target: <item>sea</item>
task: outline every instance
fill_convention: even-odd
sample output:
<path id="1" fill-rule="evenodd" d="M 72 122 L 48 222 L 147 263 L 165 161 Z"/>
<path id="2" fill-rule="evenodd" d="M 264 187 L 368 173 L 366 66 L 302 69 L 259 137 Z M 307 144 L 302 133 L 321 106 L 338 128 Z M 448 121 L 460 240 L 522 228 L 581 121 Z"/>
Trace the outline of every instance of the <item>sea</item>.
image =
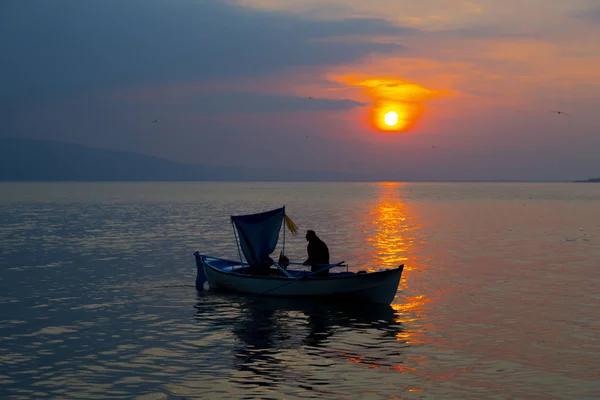
<path id="1" fill-rule="evenodd" d="M 260 183 L 0 183 L 0 399 L 359 399 L 600 399 L 600 183 Z M 332 262 L 345 261 L 351 271 L 372 271 L 406 265 L 396 297 L 390 306 L 254 297 L 195 289 L 194 251 L 223 258 L 240 259 L 229 216 L 266 211 L 283 206 L 300 231 L 296 235 L 286 231 L 285 252 L 293 262 L 306 259 L 305 231 L 312 228 L 329 246 Z M 274 257 L 280 254 L 283 230 Z"/>

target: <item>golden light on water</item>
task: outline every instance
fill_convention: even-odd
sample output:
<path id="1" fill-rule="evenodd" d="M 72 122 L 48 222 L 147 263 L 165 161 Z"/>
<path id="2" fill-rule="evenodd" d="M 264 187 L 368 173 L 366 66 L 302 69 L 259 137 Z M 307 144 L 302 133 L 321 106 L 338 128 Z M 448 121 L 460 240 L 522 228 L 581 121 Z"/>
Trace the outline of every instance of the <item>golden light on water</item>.
<path id="1" fill-rule="evenodd" d="M 414 241 L 408 219 L 408 211 L 406 206 L 400 198 L 403 183 L 393 182 L 382 182 L 377 184 L 378 195 L 376 205 L 370 210 L 372 228 L 373 234 L 367 238 L 367 242 L 373 246 L 374 250 L 373 259 L 377 264 L 387 268 L 397 267 L 398 265 L 408 261 L 407 253 Z"/>
<path id="2" fill-rule="evenodd" d="M 409 206 L 403 201 L 405 183 L 393 182 L 382 182 L 377 184 L 376 191 L 376 200 L 369 213 L 368 218 L 370 227 L 366 227 L 367 235 L 366 240 L 372 248 L 370 259 L 374 261 L 375 267 L 368 270 L 374 271 L 380 268 L 393 268 L 401 264 L 405 265 L 399 288 L 398 296 L 391 306 L 399 315 L 397 322 L 406 323 L 414 322 L 424 314 L 426 305 L 431 300 L 428 296 L 415 290 L 410 283 L 413 272 L 419 273 L 424 266 L 419 261 L 415 253 L 419 247 L 416 235 L 419 226 L 416 216 Z M 396 335 L 396 339 L 408 343 L 417 343 L 423 341 L 424 329 L 416 327 L 400 332 Z"/>

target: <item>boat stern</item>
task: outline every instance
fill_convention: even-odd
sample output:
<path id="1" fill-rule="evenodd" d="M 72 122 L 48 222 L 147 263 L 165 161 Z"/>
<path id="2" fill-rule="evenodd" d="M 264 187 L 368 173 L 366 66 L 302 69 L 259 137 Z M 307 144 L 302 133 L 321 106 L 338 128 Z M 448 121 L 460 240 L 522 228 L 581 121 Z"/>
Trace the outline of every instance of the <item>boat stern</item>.
<path id="1" fill-rule="evenodd" d="M 399 267 L 385 271 L 385 277 L 376 287 L 376 289 L 370 287 L 360 290 L 353 291 L 350 295 L 355 299 L 377 304 L 391 304 L 397 294 L 400 280 L 404 267 L 403 263 Z"/>

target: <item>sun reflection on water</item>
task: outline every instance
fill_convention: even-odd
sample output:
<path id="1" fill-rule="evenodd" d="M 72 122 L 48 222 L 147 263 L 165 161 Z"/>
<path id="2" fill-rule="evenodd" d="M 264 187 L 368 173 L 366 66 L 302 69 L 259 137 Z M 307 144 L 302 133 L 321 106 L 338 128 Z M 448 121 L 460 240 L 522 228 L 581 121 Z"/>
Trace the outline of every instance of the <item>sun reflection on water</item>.
<path id="1" fill-rule="evenodd" d="M 377 199 L 375 204 L 371 208 L 369 212 L 372 235 L 367 236 L 366 241 L 372 245 L 374 249 L 372 259 L 379 265 L 387 267 L 395 267 L 409 260 L 407 253 L 414 242 L 414 238 L 411 232 L 416 228 L 412 225 L 415 221 L 410 221 L 408 208 L 400 199 L 400 190 L 403 184 L 396 182 L 382 182 L 377 185 Z M 407 270 L 413 267 L 407 264 L 404 266 Z"/>
<path id="2" fill-rule="evenodd" d="M 371 258 L 374 265 L 367 270 L 374 271 L 382 267 L 389 268 L 397 267 L 400 263 L 405 265 L 403 274 L 399 287 L 399 292 L 391 306 L 398 313 L 396 322 L 409 324 L 422 321 L 427 305 L 430 301 L 429 297 L 420 291 L 416 285 L 411 285 L 411 280 L 424 272 L 425 264 L 421 261 L 418 253 L 423 241 L 417 238 L 420 227 L 416 214 L 407 203 L 402 200 L 404 196 L 405 184 L 398 182 L 382 182 L 377 184 L 376 189 L 377 196 L 367 215 L 368 221 L 366 229 L 367 235 L 366 240 L 371 247 Z M 422 326 L 396 333 L 396 339 L 410 344 L 421 343 L 426 327 Z"/>

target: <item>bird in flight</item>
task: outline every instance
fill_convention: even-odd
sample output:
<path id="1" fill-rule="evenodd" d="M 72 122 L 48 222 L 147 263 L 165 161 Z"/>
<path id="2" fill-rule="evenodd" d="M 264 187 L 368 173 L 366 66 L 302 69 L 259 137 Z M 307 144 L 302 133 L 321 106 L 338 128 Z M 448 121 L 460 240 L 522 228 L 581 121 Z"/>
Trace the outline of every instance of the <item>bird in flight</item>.
<path id="1" fill-rule="evenodd" d="M 550 112 L 560 115 L 570 115 L 565 112 L 561 111 L 556 111 L 557 110 L 553 111 Z"/>
<path id="2" fill-rule="evenodd" d="M 153 123 L 157 123 L 158 121 L 158 119 L 156 119 L 151 122 Z"/>

